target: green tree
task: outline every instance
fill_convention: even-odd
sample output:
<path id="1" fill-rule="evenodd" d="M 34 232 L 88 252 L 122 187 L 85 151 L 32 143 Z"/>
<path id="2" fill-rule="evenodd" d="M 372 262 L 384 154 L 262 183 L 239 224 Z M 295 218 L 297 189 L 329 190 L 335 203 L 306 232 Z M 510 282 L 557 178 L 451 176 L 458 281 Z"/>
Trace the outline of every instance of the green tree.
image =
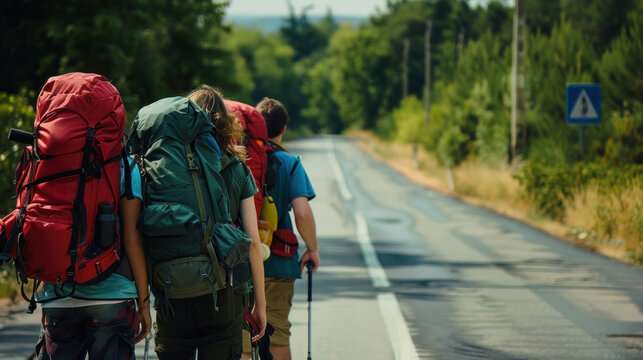
<path id="1" fill-rule="evenodd" d="M 622 27 L 627 23 L 628 14 L 637 9 L 641 9 L 642 5 L 640 1 L 634 0 L 587 0 L 583 1 L 567 0 L 561 0 L 561 8 L 566 18 L 569 19 L 573 27 L 578 30 L 593 49 L 600 53 L 604 51 L 613 39 L 619 35 Z"/>
<path id="2" fill-rule="evenodd" d="M 221 86 L 225 96 L 233 99 L 255 104 L 265 97 L 271 97 L 279 100 L 287 107 L 294 128 L 301 125 L 300 112 L 305 105 L 305 101 L 301 96 L 302 80 L 304 70 L 294 63 L 295 50 L 284 41 L 282 37 L 276 34 L 266 35 L 257 30 L 251 30 L 233 26 L 229 37 L 225 37 L 223 47 L 233 55 L 229 72 L 235 83 L 231 86 Z"/>
<path id="3" fill-rule="evenodd" d="M 596 67 L 602 84 L 605 101 L 610 108 L 619 109 L 623 107 L 634 106 L 634 102 L 643 102 L 643 70 L 640 65 L 643 61 L 643 11 L 630 13 L 626 27 L 622 29 L 620 35 L 612 41 L 608 50 L 603 55 L 601 60 Z"/>
<path id="4" fill-rule="evenodd" d="M 608 51 L 604 53 L 597 69 L 603 90 L 605 114 L 600 133 L 602 136 L 594 145 L 603 160 L 616 165 L 627 163 L 643 163 L 643 71 L 640 66 L 643 61 L 643 17 L 640 10 L 629 15 L 627 25 L 621 32 L 620 36 L 613 40 Z"/>
<path id="5" fill-rule="evenodd" d="M 2 59 L 0 74 L 3 78 L 0 90 L 14 92 L 22 86 L 34 89 L 40 88 L 50 76 L 72 71 L 79 71 L 99 73 L 111 79 L 120 91 L 130 115 L 134 114 L 140 104 L 150 102 L 162 96 L 184 93 L 199 82 L 225 83 L 227 79 L 225 55 L 216 44 L 217 35 L 223 32 L 222 24 L 224 5 L 206 0 L 195 0 L 187 2 L 166 0 L 160 1 L 139 0 L 125 1 L 70 0 L 63 2 L 51 0 L 17 0 L 0 3 L 0 28 L 3 51 L 13 55 L 7 59 Z"/>
<path id="6" fill-rule="evenodd" d="M 359 126 L 368 129 L 374 129 L 378 117 L 388 110 L 391 89 L 389 79 L 394 78 L 397 67 L 391 63 L 389 55 L 391 51 L 388 42 L 381 38 L 378 31 L 371 27 L 364 27 L 355 32 L 351 27 L 343 26 L 336 32 L 331 40 L 330 50 L 336 67 L 336 74 L 333 78 L 333 97 L 338 105 L 340 116 L 350 126 Z"/>
<path id="7" fill-rule="evenodd" d="M 403 99 L 399 107 L 393 110 L 391 117 L 395 125 L 395 140 L 405 143 L 422 144 L 426 142 L 427 122 L 426 124 L 425 118 L 424 103 L 414 96 L 410 96 L 404 99 Z"/>
<path id="8" fill-rule="evenodd" d="M 317 24 L 311 23 L 308 19 L 307 12 L 311 7 L 310 5 L 302 10 L 301 15 L 297 15 L 291 2 L 289 4 L 289 16 L 285 19 L 284 24 L 280 29 L 280 33 L 288 44 L 295 50 L 295 55 L 293 60 L 296 61 L 311 55 L 315 52 L 326 47 L 331 33 L 337 28 L 330 12 Z"/>
<path id="9" fill-rule="evenodd" d="M 302 110 L 302 114 L 311 130 L 316 133 L 340 133 L 344 130 L 345 126 L 338 111 L 337 103 L 331 94 L 333 93 L 333 79 L 337 77 L 334 65 L 334 59 L 330 57 L 326 57 L 316 62 L 308 71 L 302 88 L 303 94 L 307 99 L 307 104 L 306 108 Z"/>
<path id="10" fill-rule="evenodd" d="M 560 23 L 553 28 L 551 36 L 541 35 L 530 36 L 528 40 L 529 44 L 528 48 L 526 69 L 527 73 L 528 108 L 527 117 L 529 133 L 529 140 L 528 155 L 530 159 L 546 165 L 562 165 L 578 159 L 578 128 L 566 125 L 565 116 L 566 83 L 592 82 L 596 80 L 592 75 L 592 63 L 595 56 L 593 50 L 585 40 L 581 32 L 575 29 L 570 22 L 563 18 Z"/>
<path id="11" fill-rule="evenodd" d="M 16 206 L 15 200 L 9 198 L 15 194 L 15 185 L 13 182 L 15 175 L 15 170 L 21 155 L 21 149 L 25 144 L 18 144 L 8 140 L 6 136 L 11 128 L 16 128 L 31 131 L 36 114 L 32 105 L 36 92 L 23 89 L 16 94 L 9 94 L 4 92 L 0 92 L 0 132 L 3 136 L 0 136 L 0 209 L 4 215 Z"/>

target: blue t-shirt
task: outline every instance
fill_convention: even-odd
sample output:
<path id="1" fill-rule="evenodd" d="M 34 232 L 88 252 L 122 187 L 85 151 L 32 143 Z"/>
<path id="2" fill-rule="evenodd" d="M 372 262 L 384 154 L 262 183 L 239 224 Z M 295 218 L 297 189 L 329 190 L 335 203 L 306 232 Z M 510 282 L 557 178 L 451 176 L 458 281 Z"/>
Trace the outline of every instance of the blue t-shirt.
<path id="1" fill-rule="evenodd" d="M 278 229 L 287 229 L 292 231 L 293 227 L 289 213 L 291 209 L 291 202 L 295 199 L 301 197 L 306 197 L 310 200 L 316 196 L 315 192 L 303 166 L 298 157 L 282 151 L 276 151 L 275 155 L 281 164 L 280 166 L 275 165 L 276 183 L 273 188 L 267 189 L 267 193 L 274 198 L 278 216 Z M 264 272 L 266 277 L 292 279 L 300 278 L 301 274 L 299 264 L 299 255 L 287 258 L 272 254 L 264 263 Z"/>
<path id="2" fill-rule="evenodd" d="M 134 282 L 119 274 L 112 273 L 108 278 L 96 284 L 83 286 L 79 285 L 76 286 L 72 298 L 87 300 L 102 300 L 133 299 L 137 298 L 137 291 Z M 71 292 L 71 285 L 67 285 L 63 288 L 58 285 L 54 285 L 45 283 L 41 291 L 37 293 L 36 301 L 42 301 L 57 297 L 53 286 L 58 286 L 58 294 L 61 295 Z M 142 200 L 141 189 L 141 177 L 137 166 L 135 166 L 131 173 L 132 189 L 133 195 Z M 121 160 L 121 196 L 125 195 L 125 181 L 124 164 Z M 55 302 L 69 299 L 69 296 L 61 299 L 51 301 Z M 131 159 L 129 161 L 131 165 Z"/>

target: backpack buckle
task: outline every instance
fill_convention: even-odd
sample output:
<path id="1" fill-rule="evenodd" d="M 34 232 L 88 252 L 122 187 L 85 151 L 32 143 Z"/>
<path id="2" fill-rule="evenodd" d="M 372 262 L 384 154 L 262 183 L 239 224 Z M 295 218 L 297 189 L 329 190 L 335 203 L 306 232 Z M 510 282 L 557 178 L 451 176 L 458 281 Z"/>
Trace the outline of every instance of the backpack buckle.
<path id="1" fill-rule="evenodd" d="M 95 161 L 91 163 L 90 163 L 87 170 L 87 175 L 94 178 L 99 179 L 101 178 L 101 168 Z"/>

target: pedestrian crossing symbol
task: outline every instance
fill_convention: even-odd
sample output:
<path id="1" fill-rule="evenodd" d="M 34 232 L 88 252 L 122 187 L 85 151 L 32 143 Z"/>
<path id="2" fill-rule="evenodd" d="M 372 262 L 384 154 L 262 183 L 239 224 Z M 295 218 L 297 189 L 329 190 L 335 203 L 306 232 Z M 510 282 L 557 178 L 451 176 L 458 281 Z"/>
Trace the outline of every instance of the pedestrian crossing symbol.
<path id="1" fill-rule="evenodd" d="M 600 85 L 594 84 L 567 84 L 567 124 L 574 124 L 583 125 L 592 124 L 600 124 L 601 120 L 601 90 Z"/>

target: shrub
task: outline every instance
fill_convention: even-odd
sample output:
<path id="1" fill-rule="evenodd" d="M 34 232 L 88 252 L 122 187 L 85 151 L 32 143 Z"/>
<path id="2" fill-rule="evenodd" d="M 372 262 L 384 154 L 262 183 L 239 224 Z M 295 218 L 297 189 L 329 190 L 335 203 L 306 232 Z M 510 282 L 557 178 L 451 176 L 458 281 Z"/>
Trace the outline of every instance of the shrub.
<path id="1" fill-rule="evenodd" d="M 392 111 L 392 118 L 395 125 L 395 140 L 404 143 L 421 143 L 426 142 L 427 124 L 425 118 L 424 104 L 419 99 L 414 96 L 410 96 L 402 100 L 399 108 Z"/>
<path id="2" fill-rule="evenodd" d="M 630 164 L 617 167 L 613 167 L 607 164 L 593 163 L 578 163 L 572 166 L 550 167 L 533 162 L 527 162 L 516 176 L 521 186 L 522 196 L 531 199 L 536 207 L 546 215 L 557 220 L 564 219 L 565 202 L 573 199 L 574 194 L 586 187 L 591 183 L 596 183 L 598 193 L 602 195 L 611 194 L 618 196 L 624 191 L 640 184 L 643 179 L 643 165 Z"/>
<path id="3" fill-rule="evenodd" d="M 17 94 L 8 94 L 0 91 L 0 208 L 3 214 L 15 206 L 15 201 L 10 198 L 15 192 L 15 187 L 13 183 L 14 177 L 14 172 L 21 153 L 19 149 L 22 146 L 8 140 L 6 135 L 10 128 L 18 128 L 30 131 L 33 129 L 33 122 L 36 114 L 31 104 L 35 96 L 35 91 L 23 89 Z"/>

